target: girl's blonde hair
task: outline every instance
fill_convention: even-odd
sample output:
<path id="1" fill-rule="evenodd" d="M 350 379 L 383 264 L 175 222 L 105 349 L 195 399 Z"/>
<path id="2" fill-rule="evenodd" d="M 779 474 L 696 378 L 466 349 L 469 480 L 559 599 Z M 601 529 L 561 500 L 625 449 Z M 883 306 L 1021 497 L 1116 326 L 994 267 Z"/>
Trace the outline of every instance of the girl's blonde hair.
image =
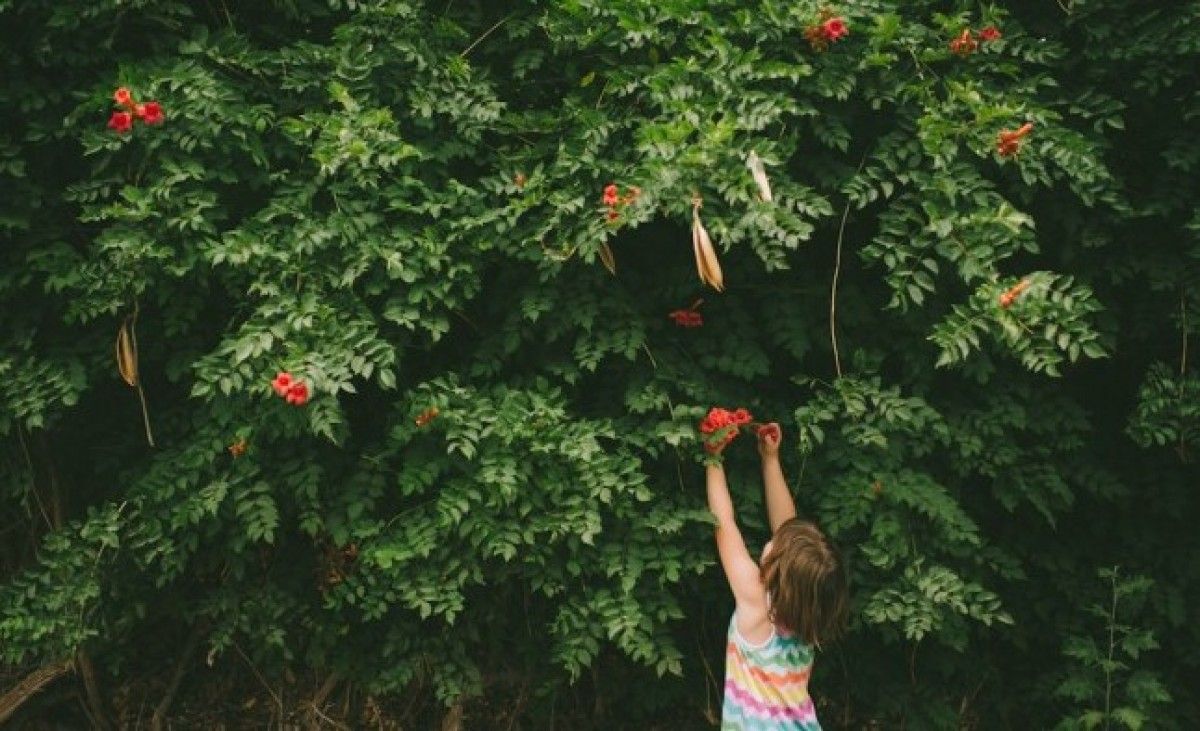
<path id="1" fill-rule="evenodd" d="M 815 645 L 835 639 L 846 628 L 848 609 L 848 582 L 845 568 L 837 549 L 814 523 L 793 517 L 781 525 L 772 537 L 770 549 L 761 564 L 761 577 L 770 598 L 771 621 L 802 638 L 807 644 Z"/>

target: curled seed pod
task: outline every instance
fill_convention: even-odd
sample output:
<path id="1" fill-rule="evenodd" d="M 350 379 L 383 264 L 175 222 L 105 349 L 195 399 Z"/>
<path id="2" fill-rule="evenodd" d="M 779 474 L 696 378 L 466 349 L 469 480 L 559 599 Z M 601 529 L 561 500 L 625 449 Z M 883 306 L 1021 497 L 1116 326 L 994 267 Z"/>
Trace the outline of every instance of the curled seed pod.
<path id="1" fill-rule="evenodd" d="M 700 219 L 699 212 L 701 204 L 700 199 L 696 198 L 693 202 L 693 222 L 692 233 L 694 254 L 696 259 L 698 272 L 701 281 L 719 291 L 724 291 L 723 276 L 720 264 L 708 233 Z"/>
<path id="2" fill-rule="evenodd" d="M 616 265 L 614 253 L 607 242 L 602 242 L 599 249 L 599 257 L 603 265 L 612 275 L 616 276 Z"/>
<path id="3" fill-rule="evenodd" d="M 769 180 L 767 176 L 762 161 L 753 149 L 747 157 L 746 163 L 758 188 L 760 197 L 765 202 L 773 202 L 773 197 Z"/>
<path id="4" fill-rule="evenodd" d="M 116 356 L 118 368 L 121 377 L 130 387 L 136 387 L 138 383 L 138 362 L 136 340 L 132 325 L 132 319 L 128 316 L 118 330 L 116 345 Z"/>

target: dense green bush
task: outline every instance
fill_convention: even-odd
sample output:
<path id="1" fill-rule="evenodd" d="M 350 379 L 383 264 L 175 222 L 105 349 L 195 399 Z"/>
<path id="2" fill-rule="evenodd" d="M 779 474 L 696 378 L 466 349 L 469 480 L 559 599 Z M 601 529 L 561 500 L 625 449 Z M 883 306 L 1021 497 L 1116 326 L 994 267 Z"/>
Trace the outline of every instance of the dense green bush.
<path id="1" fill-rule="evenodd" d="M 1196 452 L 1200 445 L 1200 385 L 1187 343 L 1200 321 L 1199 92 L 1188 78 L 1200 55 L 1200 4 L 1067 0 L 982 6 L 975 3 L 639 0 L 275 0 L 259 3 L 164 0 L 0 1 L 0 185 L 0 658 L 13 682 L 36 666 L 75 656 L 96 667 L 89 710 L 128 723 L 181 673 L 178 712 L 295 719 L 308 708 L 423 727 L 440 718 L 474 727 L 704 728 L 719 705 L 721 643 L 732 603 L 715 564 L 693 429 L 708 405 L 741 405 L 784 424 L 788 473 L 799 502 L 848 548 L 856 602 L 851 637 L 820 655 L 812 689 L 829 728 L 1196 727 L 1200 654 Z M 729 462 L 738 508 L 753 540 L 765 539 L 753 450 L 736 444 Z M 693 200 L 721 255 L 725 292 L 700 287 L 691 248 Z M 106 127 L 118 85 L 162 106 L 165 120 L 120 133 Z M 826 46 L 805 39 L 824 9 L 848 20 L 850 36 Z M 305 380 L 312 398 L 294 406 L 271 391 L 279 370 Z M 121 381 L 113 348 L 119 329 L 137 360 L 136 388 Z M 1002 36 L 952 54 L 950 40 L 991 24 Z M 678 328 L 666 315 L 701 299 L 702 328 Z M 1014 156 L 1000 156 L 997 135 L 1033 123 Z M 745 161 L 761 157 L 774 195 L 764 201 Z M 600 194 L 612 182 L 628 197 L 610 218 Z"/>

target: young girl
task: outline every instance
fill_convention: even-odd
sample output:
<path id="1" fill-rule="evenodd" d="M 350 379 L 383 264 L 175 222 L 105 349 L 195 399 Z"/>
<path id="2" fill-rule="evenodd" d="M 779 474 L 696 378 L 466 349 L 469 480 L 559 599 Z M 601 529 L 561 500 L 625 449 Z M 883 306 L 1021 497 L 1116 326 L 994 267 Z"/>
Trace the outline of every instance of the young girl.
<path id="1" fill-rule="evenodd" d="M 738 528 L 723 468 L 719 463 L 706 467 L 708 505 L 717 520 L 716 541 L 720 559 L 735 598 L 735 610 L 728 629 L 722 730 L 760 731 L 769 729 L 820 730 L 814 706 L 807 689 L 816 646 L 835 637 L 845 625 L 848 596 L 846 573 L 837 550 L 812 522 L 799 520 L 778 459 L 782 430 L 773 422 L 758 428 L 758 447 L 762 463 L 765 499 L 772 536 L 764 547 L 759 562 L 752 560 Z"/>

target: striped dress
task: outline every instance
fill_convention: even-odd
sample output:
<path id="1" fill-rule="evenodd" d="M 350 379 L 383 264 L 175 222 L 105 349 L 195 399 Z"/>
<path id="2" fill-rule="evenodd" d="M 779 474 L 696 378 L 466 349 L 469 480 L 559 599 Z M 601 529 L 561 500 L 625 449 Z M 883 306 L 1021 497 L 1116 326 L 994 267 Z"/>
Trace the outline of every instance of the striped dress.
<path id="1" fill-rule="evenodd" d="M 736 613 L 729 624 L 726 655 L 726 674 L 721 731 L 820 731 L 821 727 L 817 719 L 813 702 L 808 693 L 808 684 L 813 662 L 813 650 L 798 638 L 773 628 L 771 636 L 761 645 L 750 644 L 736 628 Z"/>

